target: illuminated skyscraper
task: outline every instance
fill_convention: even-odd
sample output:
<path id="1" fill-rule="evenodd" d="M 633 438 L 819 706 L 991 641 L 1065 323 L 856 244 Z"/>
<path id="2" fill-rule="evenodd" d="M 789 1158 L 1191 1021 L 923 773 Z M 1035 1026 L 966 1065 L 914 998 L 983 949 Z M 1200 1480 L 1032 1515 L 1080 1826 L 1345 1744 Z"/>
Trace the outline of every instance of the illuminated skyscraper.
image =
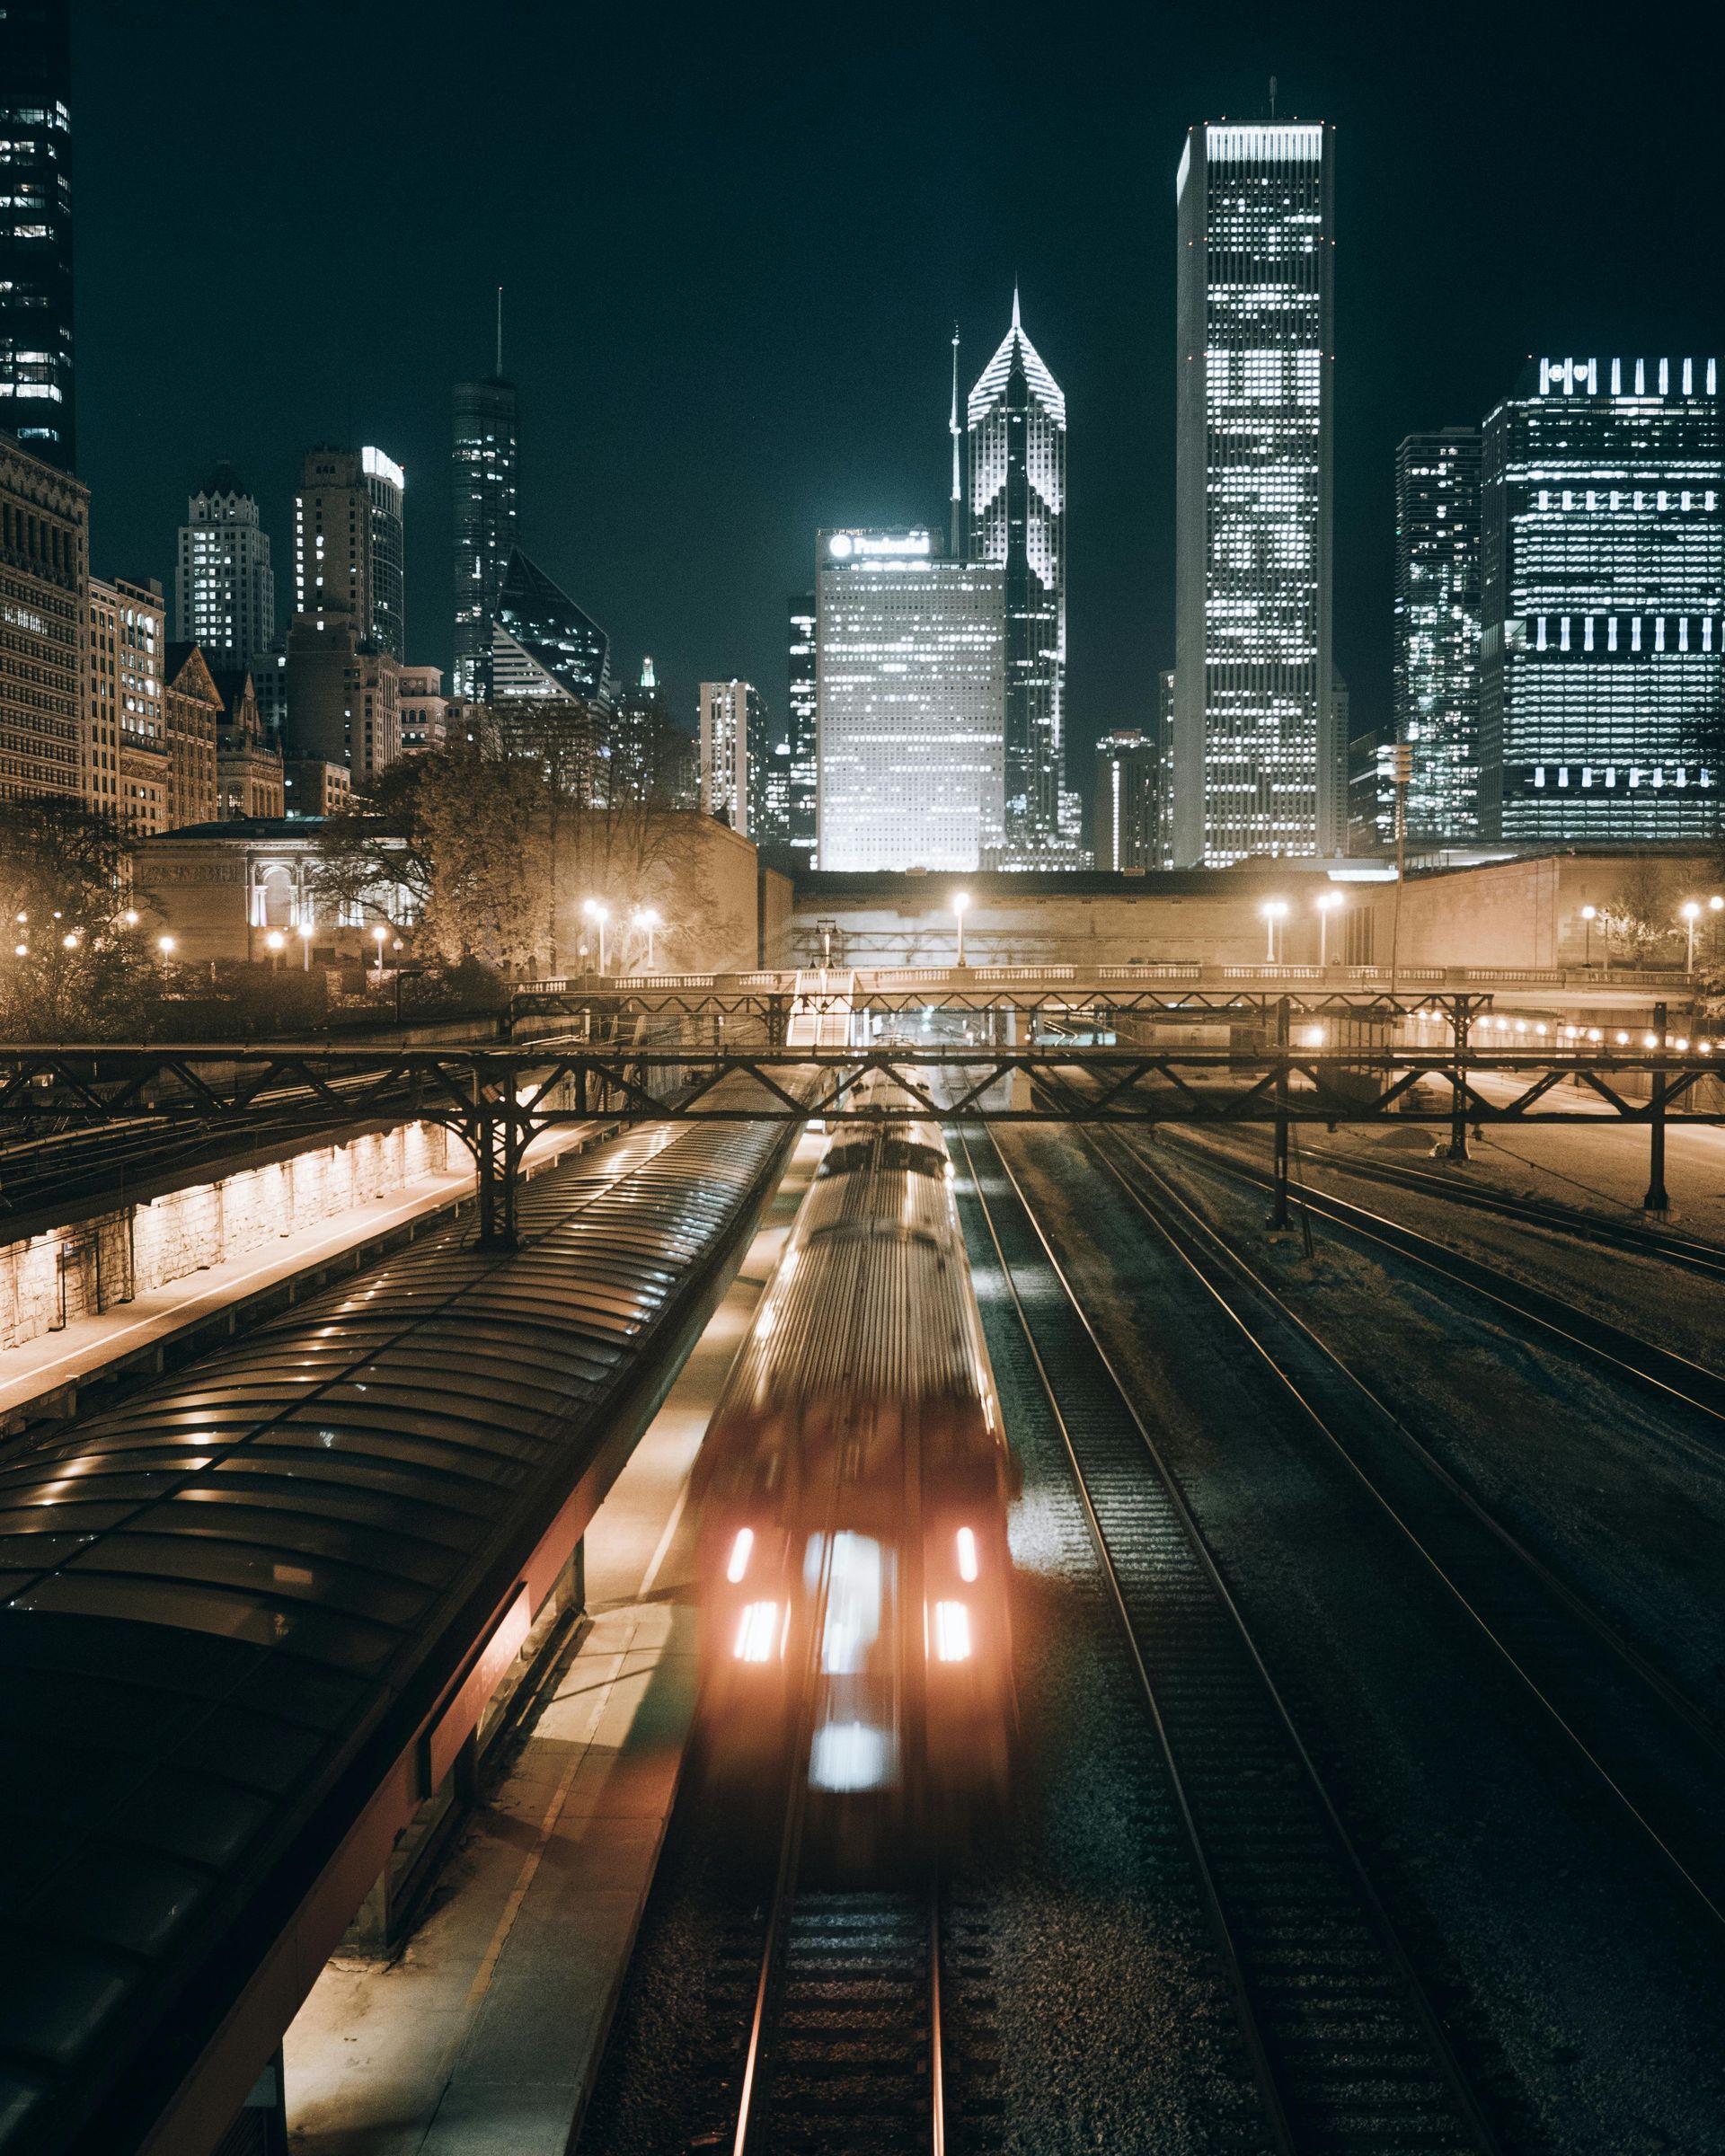
<path id="1" fill-rule="evenodd" d="M 1334 718 L 1331 645 L 1333 213 L 1333 131 L 1323 124 L 1201 125 L 1190 130 L 1177 180 L 1179 239 L 1175 760 L 1175 857 L 1181 866 L 1221 865 L 1252 857 L 1337 852 L 1344 818 L 1345 760 Z"/>
<path id="2" fill-rule="evenodd" d="M 701 808 L 743 835 L 756 835 L 756 820 L 762 806 L 762 753 L 765 718 L 762 699 L 751 684 L 737 679 L 699 685 L 699 740 Z"/>
<path id="3" fill-rule="evenodd" d="M 518 547 L 513 549 L 499 591 L 498 612 L 491 640 L 491 697 L 496 702 L 521 696 L 566 698 L 607 705 L 612 698 L 608 636 Z"/>
<path id="4" fill-rule="evenodd" d="M 65 473 L 75 465 L 68 0 L 8 0 L 0 8 L 0 140 L 4 140 L 4 211 L 0 213 L 0 429 L 12 432 L 31 455 Z"/>
<path id="5" fill-rule="evenodd" d="M 1045 856 L 1052 866 L 1070 852 L 1061 831 L 1061 792 L 1065 784 L 1066 417 L 1064 394 L 1023 331 L 1016 288 L 1010 330 L 969 393 L 967 407 L 969 483 L 969 554 L 972 560 L 1003 566 L 1005 595 L 1004 865 L 1031 866 Z"/>
<path id="6" fill-rule="evenodd" d="M 1482 469 L 1481 821 L 1483 836 L 1508 839 L 1683 839 L 1719 831 L 1725 725 L 1725 471 L 1716 358 L 1538 359 L 1484 423 Z"/>
<path id="7" fill-rule="evenodd" d="M 805 866 L 817 863 L 818 694 L 817 654 L 817 602 L 813 593 L 792 600 L 789 612 L 788 674 L 784 736 L 788 769 L 786 774 L 785 842 L 797 852 Z M 773 773 L 768 773 L 769 800 L 776 784 Z"/>
<path id="8" fill-rule="evenodd" d="M 189 502 L 187 521 L 179 533 L 174 592 L 175 641 L 198 642 L 213 667 L 247 669 L 268 650 L 275 637 L 275 587 L 269 535 L 261 529 L 259 507 L 231 466 L 224 461 Z"/>
<path id="9" fill-rule="evenodd" d="M 456 384 L 453 401 L 452 484 L 454 508 L 454 694 L 464 699 L 482 700 L 489 696 L 491 641 L 504 575 L 517 539 L 517 396 L 514 385 L 502 377 L 500 335 L 497 373 L 488 380 Z"/>
<path id="10" fill-rule="evenodd" d="M 1479 828 L 1480 431 L 1463 427 L 1408 437 L 1397 449 L 1395 480 L 1396 545 L 1394 614 L 1393 720 L 1396 738 L 1413 752 L 1406 806 L 1408 835 L 1420 840 L 1476 836 Z"/>
<path id="11" fill-rule="evenodd" d="M 1155 853 L 1159 753 L 1157 742 L 1151 734 L 1131 731 L 1105 735 L 1097 741 L 1093 834 L 1095 867 L 1112 871 L 1161 867 Z"/>
<path id="12" fill-rule="evenodd" d="M 926 529 L 904 532 L 825 531 L 818 537 L 817 610 L 819 864 L 823 870 L 973 870 L 996 856 L 1002 843 L 1006 569 L 1003 563 L 941 560 Z"/>
<path id="13" fill-rule="evenodd" d="M 372 643 L 400 663 L 404 650 L 404 473 L 381 450 L 367 446 L 358 452 L 322 448 L 306 453 L 295 506 L 295 564 L 296 613 L 302 614 L 333 609 L 352 615 L 361 641 Z"/>

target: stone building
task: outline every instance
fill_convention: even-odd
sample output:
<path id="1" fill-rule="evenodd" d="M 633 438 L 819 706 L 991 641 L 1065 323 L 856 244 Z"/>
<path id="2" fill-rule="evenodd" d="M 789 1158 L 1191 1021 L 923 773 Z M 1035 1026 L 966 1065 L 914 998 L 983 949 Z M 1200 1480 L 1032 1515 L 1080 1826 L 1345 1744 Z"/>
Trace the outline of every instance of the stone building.
<path id="1" fill-rule="evenodd" d="M 141 836 L 166 829 L 169 808 L 169 760 L 165 737 L 164 666 L 165 637 L 164 600 L 160 583 L 90 579 L 84 802 L 94 811 L 111 817 Z"/>
<path id="2" fill-rule="evenodd" d="M 400 755 L 400 667 L 387 650 L 362 638 L 352 613 L 333 608 L 296 615 L 288 639 L 287 687 L 293 754 L 347 766 L 355 787 L 362 789 Z"/>
<path id="3" fill-rule="evenodd" d="M 83 663 L 88 616 L 88 489 L 25 451 L 9 436 L 0 432 L 0 800 L 45 793 L 83 798 L 85 792 L 86 702 Z"/>
<path id="4" fill-rule="evenodd" d="M 168 767 L 168 829 L 213 821 L 217 814 L 217 738 L 225 715 L 222 700 L 200 648 L 194 644 L 168 644 L 164 697 Z"/>
<path id="5" fill-rule="evenodd" d="M 260 718 L 252 678 L 248 669 L 212 669 L 211 676 L 224 711 L 216 739 L 219 820 L 285 816 L 284 771 L 280 748 L 269 738 Z"/>

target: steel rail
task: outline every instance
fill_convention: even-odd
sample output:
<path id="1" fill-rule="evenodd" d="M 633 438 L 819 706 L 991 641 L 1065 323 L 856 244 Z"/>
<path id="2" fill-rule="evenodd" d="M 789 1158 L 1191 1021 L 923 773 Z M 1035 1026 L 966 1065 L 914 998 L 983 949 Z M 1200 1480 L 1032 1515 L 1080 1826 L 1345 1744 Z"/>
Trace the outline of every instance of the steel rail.
<path id="1" fill-rule="evenodd" d="M 1135 1166 L 1179 1215 L 1179 1233 L 1102 1147 L 1091 1141 L 1089 1149 L 1167 1247 L 1199 1282 L 1307 1421 L 1341 1459 L 1366 1493 L 1392 1522 L 1662 1859 L 1716 1922 L 1725 1927 L 1725 1886 L 1706 1884 L 1627 1788 L 1624 1769 L 1610 1767 L 1537 1675 L 1342 1438 L 1332 1422 L 1274 1356 L 1247 1318 L 1198 1259 L 1190 1244 L 1196 1241 L 1255 1293 L 1358 1396 L 1416 1460 L 1517 1562 L 1537 1588 L 1553 1600 L 1705 1748 L 1715 1763 L 1725 1759 L 1725 1742 L 1700 1709 L 1479 1503 L 1377 1394 L 1261 1277 L 1184 1197 L 1128 1146 Z M 1697 1829 L 1694 1838 L 1707 1847 L 1705 1829 Z"/>
<path id="2" fill-rule="evenodd" d="M 1143 1419 L 1013 1172 L 988 1135 L 988 1144 L 1069 1315 L 1106 1380 L 1113 1405 L 1135 1435 L 1146 1480 L 1139 1501 L 1154 1489 L 1166 1506 L 1222 1616 L 1224 1629 L 1243 1651 L 1276 1731 L 1297 1764 L 1298 1780 L 1314 1808 L 1323 1838 L 1382 1959 L 1391 1994 L 1402 2002 L 1455 2109 L 1457 2124 L 1471 2147 L 1495 2156 L 1500 2146 L 1450 2045 L 1449 2037 L 1359 1856 L 1176 1477 Z M 1142 1689 L 1195 1865 L 1199 1890 L 1240 2009 L 1241 2027 L 1277 2147 L 1292 2154 L 1305 2145 L 1296 2129 L 1298 2037 L 1267 2027 L 1244 1948 L 1205 1837 L 1164 1706 L 1149 1671 L 1117 1556 L 1102 1523 L 1092 1483 L 1096 1467 L 1086 1468 L 1003 1244 L 995 1213 L 978 1175 L 969 1134 L 960 1132 L 971 1186 L 1052 1416 L 1062 1438 L 1109 1592 Z M 1380 2127 L 1369 2143 L 1376 2152 L 1386 2148 Z M 1435 2141 L 1420 2133 L 1415 2144 L 1430 2148 Z"/>

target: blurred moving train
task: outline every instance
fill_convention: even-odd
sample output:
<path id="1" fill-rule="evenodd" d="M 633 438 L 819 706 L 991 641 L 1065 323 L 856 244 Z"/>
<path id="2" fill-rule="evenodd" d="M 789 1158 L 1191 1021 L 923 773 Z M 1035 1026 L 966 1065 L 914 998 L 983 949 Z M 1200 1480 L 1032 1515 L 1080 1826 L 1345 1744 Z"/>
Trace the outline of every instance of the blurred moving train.
<path id="1" fill-rule="evenodd" d="M 846 1864 L 871 1864 L 898 1848 L 969 1836 L 1000 1812 L 1017 1720 L 1010 1655 L 1008 1507 L 1019 1486 L 1017 1462 L 1004 1436 L 952 1189 L 953 1171 L 937 1125 L 889 1116 L 877 1127 L 843 1125 L 826 1152 L 718 1407 L 695 1471 L 701 1522 L 701 1737 L 710 1786 L 765 1791 L 788 1760 L 807 1763 L 807 1830 Z"/>

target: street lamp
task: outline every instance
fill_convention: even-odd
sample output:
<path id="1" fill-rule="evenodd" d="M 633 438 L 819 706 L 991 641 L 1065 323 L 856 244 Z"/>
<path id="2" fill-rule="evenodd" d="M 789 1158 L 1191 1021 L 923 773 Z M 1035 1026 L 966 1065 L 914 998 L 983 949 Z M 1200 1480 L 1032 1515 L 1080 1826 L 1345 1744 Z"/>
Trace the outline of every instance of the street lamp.
<path id="1" fill-rule="evenodd" d="M 130 927 L 135 927 L 138 924 L 139 915 L 137 910 L 133 908 L 127 908 L 123 914 L 122 918 L 127 925 Z"/>
<path id="2" fill-rule="evenodd" d="M 964 917 L 969 904 L 969 894 L 964 891 L 958 891 L 952 895 L 951 908 L 956 919 L 957 930 L 956 965 L 962 969 L 966 965 L 964 948 Z"/>
<path id="3" fill-rule="evenodd" d="M 1591 968 L 1590 943 L 1593 922 L 1597 918 L 1597 909 L 1592 905 L 1585 905 L 1580 910 L 1584 924 L 1584 968 Z"/>
<path id="4" fill-rule="evenodd" d="M 314 925 L 308 921 L 302 921 L 296 931 L 302 943 L 302 970 L 308 972 L 311 944 L 314 931 Z"/>
<path id="5" fill-rule="evenodd" d="M 164 957 L 172 957 L 177 947 L 176 939 L 172 934 L 164 933 L 157 937 L 157 948 Z"/>
<path id="6" fill-rule="evenodd" d="M 1342 902 L 1342 893 L 1331 889 L 1320 895 L 1314 902 L 1320 915 L 1320 968 L 1327 967 L 1327 939 L 1329 916 Z"/>
<path id="7" fill-rule="evenodd" d="M 645 932 L 647 939 L 646 971 L 650 975 L 654 970 L 655 946 L 654 941 L 656 932 L 660 923 L 660 916 L 651 907 L 640 907 L 633 916 L 634 926 Z"/>
<path id="8" fill-rule="evenodd" d="M 1701 906 L 1693 900 L 1685 903 L 1679 910 L 1686 929 L 1686 971 L 1693 974 L 1694 968 L 1695 925 L 1701 912 Z"/>
<path id="9" fill-rule="evenodd" d="M 75 951 L 79 946 L 79 937 L 75 932 L 66 933 L 61 938 L 62 948 L 68 951 Z"/>
<path id="10" fill-rule="evenodd" d="M 381 992 L 384 979 L 384 946 L 389 932 L 386 925 L 377 924 L 370 932 L 376 946 L 378 986 Z"/>
<path id="11" fill-rule="evenodd" d="M 606 951 L 606 924 L 608 921 L 608 908 L 596 899 L 585 900 L 582 910 L 585 915 L 597 923 L 598 932 L 598 971 L 601 976 L 607 974 Z"/>
<path id="12" fill-rule="evenodd" d="M 279 974 L 281 968 L 282 954 L 286 946 L 286 937 L 279 929 L 271 929 L 266 937 L 266 945 L 272 955 L 274 971 Z"/>
<path id="13" fill-rule="evenodd" d="M 1265 903 L 1261 909 L 1267 929 L 1266 964 L 1277 962 L 1278 929 L 1279 923 L 1287 915 L 1289 909 L 1287 900 L 1273 899 Z"/>

